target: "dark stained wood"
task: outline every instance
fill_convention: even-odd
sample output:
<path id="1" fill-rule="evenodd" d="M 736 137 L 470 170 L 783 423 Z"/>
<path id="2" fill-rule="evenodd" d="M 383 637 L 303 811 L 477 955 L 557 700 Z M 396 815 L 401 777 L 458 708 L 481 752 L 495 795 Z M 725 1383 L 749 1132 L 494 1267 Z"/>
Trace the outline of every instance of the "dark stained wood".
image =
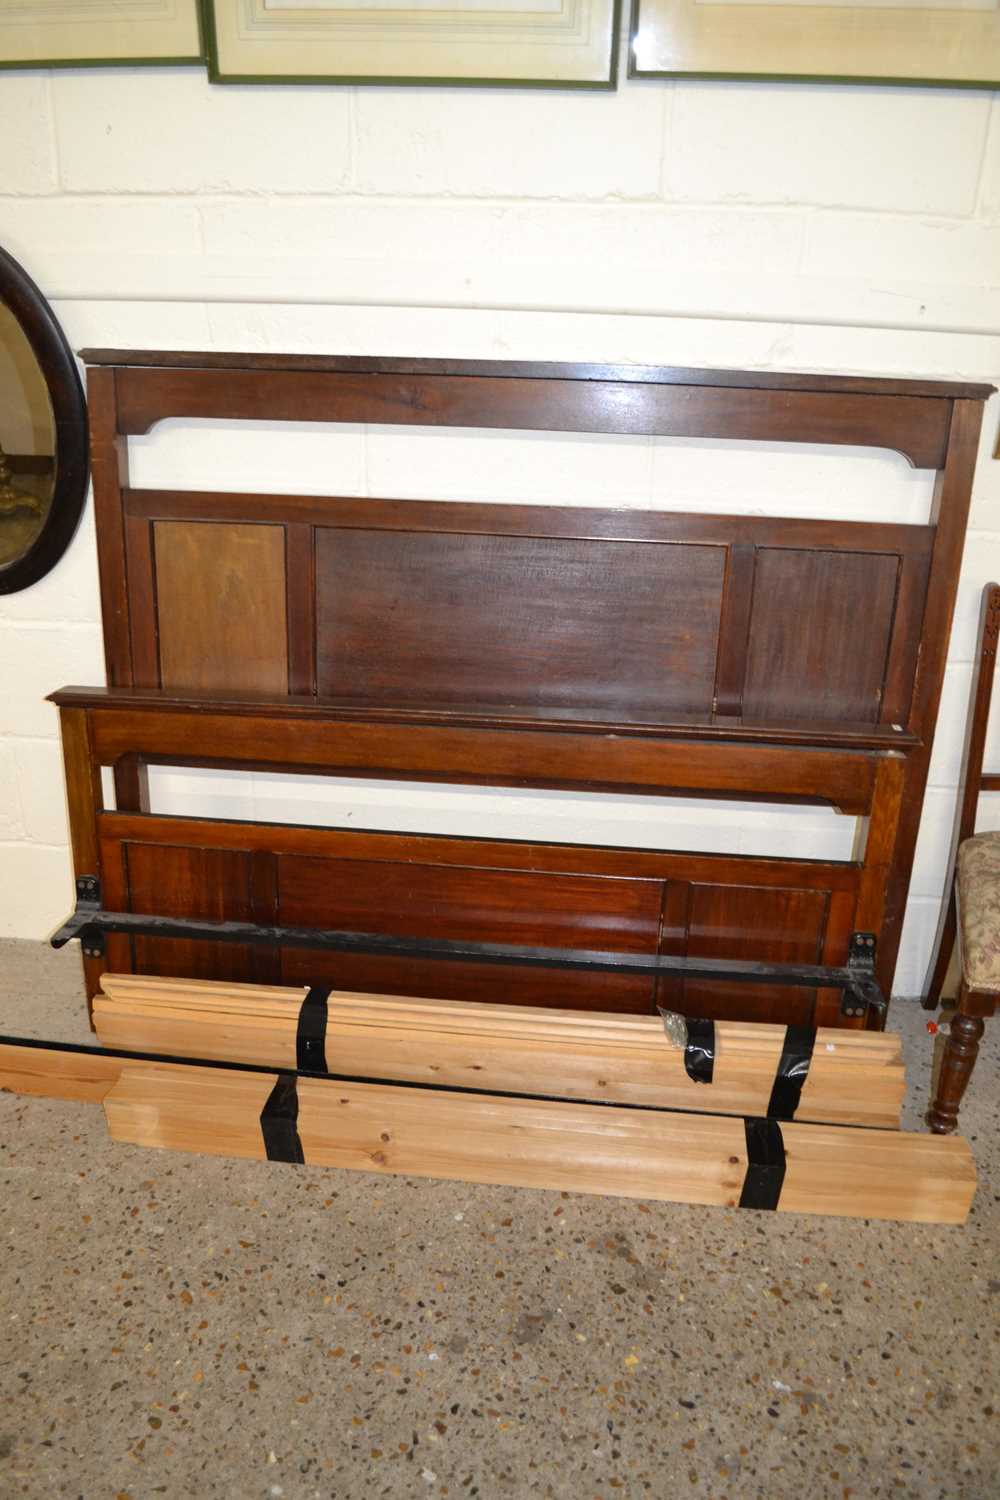
<path id="1" fill-rule="evenodd" d="M 293 354 L 87 349 L 79 351 L 84 364 L 193 369 L 287 370 L 365 374 L 460 375 L 583 381 L 618 381 L 665 384 L 700 385 L 881 395 L 892 394 L 985 400 L 993 393 L 993 386 L 973 383 L 825 374 L 693 368 L 621 364 L 471 360 Z"/>
<path id="2" fill-rule="evenodd" d="M 249 854 L 249 902 L 253 922 L 265 925 L 279 922 L 278 857 L 269 850 L 256 850 Z M 252 949 L 252 966 L 255 983 L 281 983 L 281 952 L 273 947 L 259 946 Z"/>
<path id="3" fill-rule="evenodd" d="M 328 774 L 429 781 L 745 797 L 824 803 L 858 815 L 869 810 L 879 755 L 859 751 L 803 748 L 789 756 L 781 745 L 745 745 L 736 757 L 726 743 L 696 744 L 660 739 L 521 730 L 471 729 L 426 724 L 419 726 L 344 721 L 330 722 L 318 717 L 276 717 L 262 709 L 258 714 L 112 707 L 88 709 L 93 753 L 102 764 L 113 764 L 123 755 L 136 753 L 151 763 L 212 764 L 261 769 L 295 769 Z"/>
<path id="4" fill-rule="evenodd" d="M 943 904 L 924 999 L 925 1008 L 932 1009 L 939 1000 L 956 938 L 957 921 L 956 864 L 960 845 L 975 834 L 980 791 L 995 789 L 1000 777 L 984 773 L 983 766 L 1000 635 L 1000 584 L 988 583 L 983 590 L 977 652 L 977 665 L 972 684 L 954 827 Z M 952 1016 L 927 1122 L 936 1133 L 949 1133 L 956 1128 L 959 1107 L 974 1067 L 984 1029 L 984 1019 L 995 1014 L 1000 993 L 970 990 L 963 974 L 960 985 L 956 1012 Z"/>
<path id="5" fill-rule="evenodd" d="M 117 809 L 124 812 L 133 812 L 144 813 L 150 810 L 149 793 L 148 768 L 140 756 L 131 754 L 121 758 L 114 767 L 115 803 Z"/>
<path id="6" fill-rule="evenodd" d="M 319 529 L 316 550 L 318 662 L 317 683 L 321 695 L 386 705 L 446 705 L 477 700 L 487 707 L 516 703 L 615 711 L 623 716 L 711 712 L 725 553 L 721 547 L 619 544 L 528 538 L 436 535 Z"/>
<path id="7" fill-rule="evenodd" d="M 278 695 L 288 691 L 284 538 L 280 527 L 207 523 L 157 522 L 154 526 L 157 611 L 161 681 L 165 687 L 212 688 L 226 680 L 235 691 L 245 687 Z"/>
<path id="8" fill-rule="evenodd" d="M 882 695 L 881 721 L 891 725 L 907 725 L 914 721 L 913 699 L 916 669 L 922 642 L 924 607 L 927 599 L 931 552 L 935 534 L 933 528 L 925 528 L 926 547 L 900 548 L 898 553 L 899 565 L 896 601 Z"/>
<path id="9" fill-rule="evenodd" d="M 738 541 L 728 548 L 724 589 L 721 613 L 715 687 L 714 708 L 719 714 L 742 715 L 743 693 L 747 667 L 747 657 L 753 596 L 756 550 L 752 544 Z"/>
<path id="10" fill-rule="evenodd" d="M 985 586 L 982 594 L 976 653 L 976 668 L 972 679 L 955 813 L 942 908 L 923 998 L 924 1009 L 934 1009 L 939 1001 L 950 963 L 956 935 L 955 872 L 960 844 L 975 834 L 980 793 L 989 789 L 990 778 L 983 773 L 985 750 L 1000 634 L 1000 584 L 990 583 Z"/>
<path id="11" fill-rule="evenodd" d="M 127 514 L 146 519 L 206 520 L 284 524 L 307 523 L 329 527 L 444 534 L 545 537 L 601 541 L 767 545 L 829 550 L 929 554 L 934 541 L 934 528 L 927 525 L 659 510 L 551 505 L 236 492 L 129 488 L 121 498 Z"/>
<path id="12" fill-rule="evenodd" d="M 982 1017 L 968 1014 L 961 1007 L 952 1017 L 942 1057 L 933 1101 L 927 1115 L 927 1122 L 933 1132 L 945 1134 L 953 1132 L 956 1128 L 960 1104 L 977 1060 L 979 1044 L 985 1028 Z"/>
<path id="13" fill-rule="evenodd" d="M 440 867 L 429 864 L 343 861 L 284 854 L 279 865 L 279 919 L 288 925 L 325 925 L 360 931 L 393 932 L 401 935 L 491 941 L 502 930 L 505 942 L 519 945 L 596 948 L 628 952 L 654 952 L 659 923 L 660 895 L 657 881 L 493 868 L 484 873 L 471 866 Z"/>
<path id="14" fill-rule="evenodd" d="M 898 570 L 897 558 L 879 554 L 812 551 L 784 548 L 758 549 L 743 707 L 751 717 L 778 720 L 798 710 L 807 719 L 879 721 L 891 634 Z"/>
<path id="15" fill-rule="evenodd" d="M 853 864 L 750 859 L 733 856 L 253 824 L 104 813 L 99 823 L 105 869 L 141 868 L 144 885 L 108 885 L 115 901 L 139 911 L 159 879 L 170 882 L 174 900 L 199 914 L 210 877 L 228 879 L 229 901 L 249 902 L 256 919 L 407 935 L 456 937 L 642 953 L 687 951 L 687 912 L 695 889 L 701 901 L 733 913 L 725 932 L 734 944 L 754 889 L 768 906 L 789 911 L 789 883 L 813 924 L 815 911 L 839 912 L 840 928 L 828 926 L 824 961 L 842 963 L 861 871 Z M 330 982 L 348 989 L 649 1013 L 654 981 L 639 976 L 562 974 L 551 970 L 323 953 L 289 948 L 280 954 L 280 977 L 289 982 Z M 775 991 L 767 997 L 768 1014 L 787 1021 L 804 1012 L 797 991 Z M 240 949 L 248 971 L 261 981 L 263 949 L 253 958 Z M 729 1014 L 755 1015 L 757 1000 L 742 1007 L 729 995 Z M 772 954 L 768 932 L 761 928 L 754 939 L 761 956 Z M 182 944 L 176 958 L 189 966 L 192 953 Z M 237 859 L 230 874 L 211 861 Z M 670 926 L 679 927 L 682 943 L 671 947 Z M 774 954 L 788 946 L 788 932 L 780 934 Z M 156 960 L 172 958 L 157 939 Z M 244 860 L 251 861 L 248 894 Z"/>
<path id="16" fill-rule="evenodd" d="M 101 840 L 178 844 L 209 844 L 215 848 L 314 858 L 332 857 L 365 863 L 408 862 L 438 866 L 480 867 L 658 881 L 696 881 L 754 885 L 816 887 L 855 900 L 862 866 L 852 861 L 800 860 L 739 855 L 472 837 L 211 820 L 161 815 L 136 815 L 104 810 L 97 819 Z"/>
<path id="17" fill-rule="evenodd" d="M 160 686 L 160 655 L 158 633 L 158 605 L 154 564 L 154 527 L 151 521 L 125 513 L 125 546 L 129 581 L 128 602 L 132 678 L 135 685 L 155 688 Z"/>
<path id="18" fill-rule="evenodd" d="M 327 925 L 397 935 L 506 941 L 534 945 L 607 947 L 613 951 L 655 952 L 661 889 L 655 881 L 612 879 L 538 871 L 512 871 L 501 868 L 437 867 L 431 864 L 345 861 L 284 856 L 280 862 L 280 920 L 297 925 Z M 488 965 L 343 956 L 288 949 L 283 955 L 283 976 L 328 975 L 332 964 L 338 985 L 348 973 L 368 984 L 368 976 L 389 975 L 403 979 L 403 993 L 416 994 L 429 983 L 441 998 L 510 998 L 512 1002 L 574 1006 L 575 976 L 538 969 L 518 974 Z M 653 981 L 648 978 L 593 974 L 579 992 L 605 1002 L 609 1009 L 649 1012 Z"/>
<path id="19" fill-rule="evenodd" d="M 283 611 L 272 632 L 286 656 L 285 698 L 256 679 L 239 687 L 220 650 L 203 690 L 132 697 L 59 695 L 66 707 L 92 709 L 92 753 L 128 765 L 158 759 L 315 769 L 338 774 L 819 801 L 865 817 L 867 838 L 847 889 L 824 887 L 825 917 L 816 936 L 815 886 L 777 859 L 768 890 L 792 892 L 776 920 L 790 940 L 820 945 L 826 962 L 842 961 L 853 917 L 871 918 L 883 988 L 891 985 L 944 668 L 985 386 L 828 376 L 599 366 L 98 351 L 92 378 L 106 377 L 96 415 L 95 452 L 123 454 L 122 436 L 176 415 L 677 435 L 887 447 L 939 472 L 935 508 L 926 527 L 534 506 L 129 490 L 105 479 L 105 502 L 118 516 L 98 534 L 108 599 L 124 603 L 127 632 L 112 620 L 105 637 L 114 684 L 145 681 L 153 643 L 176 626 L 177 608 L 164 606 L 147 537 L 165 525 L 272 526 L 282 534 Z M 661 882 L 660 942 L 678 942 L 678 912 L 695 898 Z M 726 556 L 724 583 L 671 568 L 676 554 Z M 656 682 L 657 630 L 671 641 L 660 684 Z M 726 886 L 755 888 L 737 855 Z M 612 561 L 635 551 L 644 555 L 617 583 Z M 817 1018 L 840 1002 L 824 992 L 814 999 Z M 733 929 L 753 923 L 741 905 Z M 453 600 L 451 633 L 440 601 Z"/>
<path id="20" fill-rule="evenodd" d="M 70 832 L 75 875 L 93 874 L 99 872 L 98 816 L 103 809 L 103 797 L 100 767 L 92 752 L 90 717 L 85 711 L 64 707 L 60 713 L 60 728 L 67 800 L 72 813 Z"/>
<path id="21" fill-rule="evenodd" d="M 800 679 L 819 682 L 822 712 L 812 718 L 838 726 L 853 721 L 829 679 L 822 622 L 831 616 L 835 643 L 845 619 L 854 627 L 885 721 L 906 723 L 933 528 L 552 507 L 130 491 L 125 498 L 129 535 L 141 539 L 129 552 L 134 656 L 146 662 L 155 648 L 156 613 L 163 608 L 148 546 L 150 520 L 160 534 L 170 516 L 252 534 L 253 524 L 285 529 L 288 652 L 296 685 L 307 693 L 317 684 L 322 696 L 376 707 L 475 704 L 483 708 L 608 714 L 623 723 L 667 720 L 688 709 L 727 715 L 739 713 L 749 648 L 770 691 L 751 719 L 786 723 L 811 702 Z M 887 574 L 897 564 L 900 605 L 869 627 L 871 569 Z M 769 660 L 788 638 L 806 659 L 789 682 L 784 711 L 779 713 Z M 767 575 L 777 557 L 794 575 L 787 590 L 762 587 L 755 630 L 752 609 L 756 565 Z M 800 626 L 804 602 L 825 581 L 808 654 Z M 231 691 L 235 684 L 219 669 L 213 686 Z M 873 638 L 878 623 L 890 631 L 888 647 Z M 709 680 L 710 656 L 715 658 L 714 695 Z M 208 674 L 213 657 L 199 653 Z M 725 586 L 718 584 L 725 554 Z"/>
<path id="22" fill-rule="evenodd" d="M 360 716 L 373 723 L 482 728 L 571 730 L 573 734 L 705 741 L 880 750 L 906 748 L 917 743 L 915 737 L 894 727 L 790 721 L 778 725 L 755 722 L 732 716 L 675 715 L 666 720 L 624 720 L 614 713 L 602 717 L 570 708 L 534 710 L 520 706 L 485 711 L 470 704 L 447 708 L 388 709 L 366 705 Z M 334 723 L 356 720 L 361 706 L 335 700 L 289 695 L 277 700 L 265 694 L 186 690 L 113 689 L 68 686 L 48 695 L 48 702 L 75 707 L 154 710 L 158 713 L 199 713 L 217 709 L 229 715 L 258 716 L 263 713 L 275 721 L 292 718 Z"/>
<path id="23" fill-rule="evenodd" d="M 160 845 L 154 849 L 137 842 L 126 846 L 128 909 L 140 912 L 154 910 L 166 916 L 200 917 L 212 920 L 254 920 L 250 856 L 244 852 Z M 248 981 L 256 979 L 252 950 L 244 945 L 189 940 L 138 937 L 133 939 L 133 972 Z"/>
<path id="24" fill-rule="evenodd" d="M 906 763 L 901 757 L 887 756 L 881 759 L 877 773 L 870 815 L 859 823 L 858 838 L 864 845 L 858 856 L 863 859 L 862 880 L 855 917 L 856 930 L 879 934 L 884 932 L 891 877 L 898 861 L 898 852 L 906 779 Z M 887 987 L 885 993 L 891 996 L 891 988 Z"/>
<path id="25" fill-rule="evenodd" d="M 164 418 L 210 416 L 226 419 L 261 419 L 657 435 L 878 446 L 901 452 L 916 467 L 939 468 L 946 450 L 951 403 L 941 398 L 781 389 L 611 381 L 556 381 L 527 377 L 405 375 L 237 369 L 225 370 L 121 367 L 117 371 L 119 432 L 140 435 Z"/>
<path id="26" fill-rule="evenodd" d="M 782 888 L 764 891 L 748 886 L 710 886 L 694 884 L 691 891 L 684 954 L 694 957 L 707 955 L 756 960 L 766 948 L 769 959 L 782 962 L 819 963 L 822 954 L 828 910 L 827 896 L 823 891 Z M 683 981 L 679 988 L 677 1009 L 686 1015 L 709 1016 L 718 1019 L 744 1019 L 751 1014 L 757 1020 L 809 1025 L 814 1023 L 815 990 L 802 988 L 783 996 L 778 989 L 764 986 Z"/>
<path id="27" fill-rule="evenodd" d="M 60 711 L 60 728 L 67 802 L 70 813 L 70 833 L 74 876 L 101 875 L 100 839 L 98 821 L 103 809 L 103 795 L 100 765 L 94 758 L 90 732 L 90 717 L 85 711 L 63 707 Z M 84 955 L 82 959 L 89 1006 L 90 999 L 96 991 L 104 966 L 100 960 Z"/>
<path id="28" fill-rule="evenodd" d="M 116 378 L 114 369 L 91 368 L 86 374 L 90 429 L 90 462 L 97 534 L 101 605 L 108 679 L 113 686 L 133 683 L 128 602 L 128 571 L 125 554 L 125 533 L 122 494 L 128 483 L 128 446 L 118 432 Z"/>
<path id="29" fill-rule="evenodd" d="M 962 557 L 983 412 L 981 402 L 960 399 L 955 404 L 945 465 L 937 477 L 931 518 L 935 533 L 915 677 L 910 725 L 920 738 L 909 757 L 900 813 L 900 824 L 893 865 L 887 879 L 885 912 L 877 962 L 879 981 L 887 993 L 890 989 L 901 935 L 939 707 Z"/>
<path id="30" fill-rule="evenodd" d="M 292 523 L 285 526 L 285 584 L 288 650 L 288 692 L 295 694 L 315 695 L 317 679 L 315 537 L 314 529 L 310 524 Z"/>

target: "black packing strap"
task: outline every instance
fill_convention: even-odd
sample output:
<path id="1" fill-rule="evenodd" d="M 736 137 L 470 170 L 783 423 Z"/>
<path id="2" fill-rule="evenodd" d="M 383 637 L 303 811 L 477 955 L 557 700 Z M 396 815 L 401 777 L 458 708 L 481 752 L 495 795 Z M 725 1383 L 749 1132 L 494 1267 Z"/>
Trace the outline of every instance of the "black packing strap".
<path id="1" fill-rule="evenodd" d="M 776 1210 L 779 1202 L 786 1169 L 784 1142 L 779 1123 L 775 1120 L 757 1117 L 746 1117 L 744 1121 L 747 1151 L 747 1168 L 739 1204 L 741 1208 Z"/>
<path id="2" fill-rule="evenodd" d="M 687 1040 L 684 1051 L 684 1063 L 687 1074 L 694 1082 L 710 1084 L 713 1080 L 715 1049 L 715 1026 L 713 1020 L 702 1018 L 686 1018 Z"/>
<path id="3" fill-rule="evenodd" d="M 297 1127 L 299 1104 L 297 1092 L 297 1080 L 294 1074 L 280 1073 L 260 1115 L 261 1130 L 268 1160 L 303 1164 L 305 1159 Z"/>
<path id="4" fill-rule="evenodd" d="M 325 1052 L 325 1043 L 328 1014 L 328 999 L 332 986 L 312 986 L 303 1001 L 299 1014 L 296 1035 L 296 1067 L 302 1071 L 325 1073 L 329 1072 Z"/>
<path id="5" fill-rule="evenodd" d="M 808 1074 L 814 1048 L 816 1034 L 814 1028 L 800 1025 L 788 1025 L 786 1029 L 782 1052 L 774 1082 L 767 1112 L 768 1117 L 786 1120 L 793 1119 L 799 1104 L 802 1088 Z"/>

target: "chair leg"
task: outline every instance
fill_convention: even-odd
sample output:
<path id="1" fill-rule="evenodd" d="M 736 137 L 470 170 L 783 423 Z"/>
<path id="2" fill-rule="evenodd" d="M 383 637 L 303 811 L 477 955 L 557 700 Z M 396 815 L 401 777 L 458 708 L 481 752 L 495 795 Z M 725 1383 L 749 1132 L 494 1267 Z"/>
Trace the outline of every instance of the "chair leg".
<path id="1" fill-rule="evenodd" d="M 954 883 L 953 884 L 942 917 L 937 937 L 932 964 L 922 1002 L 923 1009 L 930 1011 L 937 1008 L 953 953 L 956 937 L 957 916 Z"/>
<path id="2" fill-rule="evenodd" d="M 927 1122 L 934 1133 L 952 1133 L 956 1127 L 960 1104 L 974 1067 L 984 1029 L 984 1019 L 957 1010 L 951 1020 L 950 1031 L 941 1064 L 935 1095 L 927 1115 Z"/>

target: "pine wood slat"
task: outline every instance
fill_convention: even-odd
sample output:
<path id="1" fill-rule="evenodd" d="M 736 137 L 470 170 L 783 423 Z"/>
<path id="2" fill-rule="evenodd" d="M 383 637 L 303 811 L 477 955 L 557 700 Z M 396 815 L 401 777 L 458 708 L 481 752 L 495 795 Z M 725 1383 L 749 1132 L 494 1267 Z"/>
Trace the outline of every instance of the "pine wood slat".
<path id="1" fill-rule="evenodd" d="M 299 1078 L 298 1131 L 306 1163 L 375 1172 L 730 1207 L 738 1204 L 747 1170 L 746 1136 L 739 1118 L 650 1113 L 572 1103 L 537 1102 L 472 1095 L 436 1094 L 429 1108 L 427 1096 L 414 1090 Z M 972 1201 L 976 1175 L 967 1143 L 957 1137 L 915 1136 L 840 1126 L 782 1125 L 787 1168 L 776 1211 L 962 1224 Z M 274 1074 L 223 1074 L 211 1069 L 149 1066 L 128 1071 L 109 1092 L 103 1103 L 112 1137 L 121 1142 L 204 1154 L 262 1159 L 266 1154 L 259 1118 L 277 1078 Z"/>
<path id="2" fill-rule="evenodd" d="M 754 1115 L 766 1113 L 785 1038 L 784 1026 L 717 1022 L 715 1076 L 710 1086 L 694 1082 L 685 1071 L 683 1050 L 668 1040 L 660 1017 L 629 1016 L 337 992 L 329 995 L 325 1050 L 328 1069 L 341 1074 L 662 1106 L 666 1108 Z M 295 1068 L 297 1027 L 305 989 L 125 975 L 105 975 L 94 1005 L 94 1023 L 102 1045 L 129 1050 Z M 905 1085 L 898 1035 L 820 1029 L 796 1118 L 898 1128 Z"/>

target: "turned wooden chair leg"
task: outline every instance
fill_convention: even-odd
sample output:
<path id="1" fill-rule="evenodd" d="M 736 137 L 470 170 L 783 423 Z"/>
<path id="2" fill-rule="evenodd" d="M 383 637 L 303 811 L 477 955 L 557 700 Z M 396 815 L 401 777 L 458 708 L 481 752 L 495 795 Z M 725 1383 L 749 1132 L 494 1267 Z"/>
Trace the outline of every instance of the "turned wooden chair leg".
<path id="1" fill-rule="evenodd" d="M 974 1067 L 985 1026 L 983 1014 L 991 1015 L 997 998 L 968 994 L 963 985 L 959 999 L 959 1006 L 951 1020 L 949 1036 L 943 1053 L 935 1094 L 927 1115 L 927 1123 L 935 1133 L 952 1133 L 956 1128 L 959 1108 Z"/>

